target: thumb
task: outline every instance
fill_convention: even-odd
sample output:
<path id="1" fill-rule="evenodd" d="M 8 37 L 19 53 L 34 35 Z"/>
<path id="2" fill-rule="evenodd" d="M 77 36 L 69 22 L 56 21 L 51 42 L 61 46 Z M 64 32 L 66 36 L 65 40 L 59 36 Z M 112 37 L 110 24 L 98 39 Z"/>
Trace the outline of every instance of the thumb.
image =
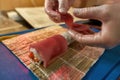
<path id="1" fill-rule="evenodd" d="M 73 38 L 74 39 L 79 42 L 79 43 L 88 45 L 93 46 L 98 46 L 103 47 L 103 43 L 101 37 L 101 33 L 99 33 L 101 32 L 90 35 L 84 35 L 72 30 L 69 30 L 68 32 Z"/>
<path id="2" fill-rule="evenodd" d="M 102 6 L 93 7 L 83 8 L 75 8 L 74 10 L 74 14 L 76 17 L 83 18 L 93 19 L 102 20 L 103 17 L 104 19 L 103 15 L 104 17 L 104 13 L 106 5 L 102 5 Z"/>
<path id="3" fill-rule="evenodd" d="M 69 8 L 69 4 L 68 0 L 58 0 L 59 4 L 59 12 L 63 13 L 67 13 L 67 12 Z"/>

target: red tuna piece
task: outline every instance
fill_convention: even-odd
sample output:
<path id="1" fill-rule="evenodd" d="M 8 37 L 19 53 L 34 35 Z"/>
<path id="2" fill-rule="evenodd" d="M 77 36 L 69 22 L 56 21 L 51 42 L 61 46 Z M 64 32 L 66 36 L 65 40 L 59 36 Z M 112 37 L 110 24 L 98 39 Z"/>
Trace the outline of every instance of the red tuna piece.
<path id="1" fill-rule="evenodd" d="M 38 42 L 31 45 L 30 44 L 30 48 L 34 48 L 37 52 L 37 53 L 42 59 L 44 67 L 46 67 L 50 64 L 52 60 L 56 58 L 58 56 L 65 52 L 67 49 L 67 42 L 65 38 L 63 36 L 59 35 L 54 35 L 56 36 L 53 36 L 44 40 Z M 33 56 L 32 57 L 33 59 Z"/>

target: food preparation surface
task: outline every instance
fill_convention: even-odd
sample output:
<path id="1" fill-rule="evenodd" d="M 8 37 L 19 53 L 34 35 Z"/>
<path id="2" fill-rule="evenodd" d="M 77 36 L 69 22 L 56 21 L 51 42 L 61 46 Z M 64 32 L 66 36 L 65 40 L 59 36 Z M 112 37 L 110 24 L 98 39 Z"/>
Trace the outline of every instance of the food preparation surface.
<path id="1" fill-rule="evenodd" d="M 45 68 L 41 65 L 38 66 L 38 65 L 31 63 L 31 61 L 29 57 L 28 58 L 29 50 L 29 45 L 37 41 L 39 41 L 47 38 L 54 35 L 62 33 L 66 31 L 66 29 L 59 26 L 52 26 L 41 30 L 33 31 L 33 32 L 18 36 L 11 39 L 5 40 L 3 42 L 22 62 L 34 73 L 36 74 L 38 78 L 43 79 L 43 80 L 48 78 L 49 80 L 53 80 L 53 78 L 59 79 L 63 79 L 67 78 L 71 80 L 79 80 L 84 77 L 84 76 L 88 71 L 90 68 L 98 59 L 102 54 L 104 50 L 103 48 L 90 47 L 88 46 L 82 45 L 77 42 L 75 42 L 69 46 L 68 50 L 66 51 L 64 55 L 58 57 L 49 67 Z M 64 77 L 60 77 L 61 76 L 62 76 Z M 64 72 L 64 76 L 63 75 Z M 72 75 L 74 76 L 71 76 Z"/>

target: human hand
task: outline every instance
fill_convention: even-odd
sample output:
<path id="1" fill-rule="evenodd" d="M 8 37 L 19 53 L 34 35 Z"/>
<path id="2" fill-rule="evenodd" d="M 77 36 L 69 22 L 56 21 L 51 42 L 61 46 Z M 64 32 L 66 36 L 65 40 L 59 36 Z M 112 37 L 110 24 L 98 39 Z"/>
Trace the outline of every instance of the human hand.
<path id="1" fill-rule="evenodd" d="M 45 0 L 45 11 L 48 15 L 52 21 L 57 22 L 61 22 L 62 21 L 61 16 L 58 12 L 62 13 L 63 14 L 67 13 L 67 12 L 71 6 L 73 4 L 74 0 Z"/>
<path id="2" fill-rule="evenodd" d="M 74 39 L 83 44 L 86 44 L 92 46 L 98 46 L 107 48 L 111 48 L 115 46 L 120 44 L 120 14 L 119 16 L 120 10 L 120 0 L 119 2 L 111 4 L 107 4 L 100 6 L 95 7 L 83 8 L 76 8 L 74 11 L 74 15 L 77 17 L 82 18 L 93 19 L 100 20 L 102 23 L 102 30 L 98 33 L 93 34 L 89 35 L 84 35 L 79 33 L 72 30 L 69 30 L 69 33 Z"/>

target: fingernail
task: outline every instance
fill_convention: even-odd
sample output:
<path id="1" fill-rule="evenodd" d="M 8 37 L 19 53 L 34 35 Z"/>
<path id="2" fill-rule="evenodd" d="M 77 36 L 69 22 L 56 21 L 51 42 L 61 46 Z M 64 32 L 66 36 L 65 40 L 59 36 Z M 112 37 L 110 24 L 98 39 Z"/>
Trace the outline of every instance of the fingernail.
<path id="1" fill-rule="evenodd" d="M 55 20 L 59 20 L 59 17 L 54 17 Z"/>
<path id="2" fill-rule="evenodd" d="M 61 17 L 58 15 L 54 16 L 51 17 L 51 18 L 56 21 L 59 22 L 61 22 Z"/>
<path id="3" fill-rule="evenodd" d="M 60 8 L 59 11 L 60 12 L 65 14 L 66 13 L 66 9 L 64 8 Z"/>
<path id="4" fill-rule="evenodd" d="M 74 31 L 72 30 L 68 30 L 68 33 L 72 36 L 74 36 Z"/>

